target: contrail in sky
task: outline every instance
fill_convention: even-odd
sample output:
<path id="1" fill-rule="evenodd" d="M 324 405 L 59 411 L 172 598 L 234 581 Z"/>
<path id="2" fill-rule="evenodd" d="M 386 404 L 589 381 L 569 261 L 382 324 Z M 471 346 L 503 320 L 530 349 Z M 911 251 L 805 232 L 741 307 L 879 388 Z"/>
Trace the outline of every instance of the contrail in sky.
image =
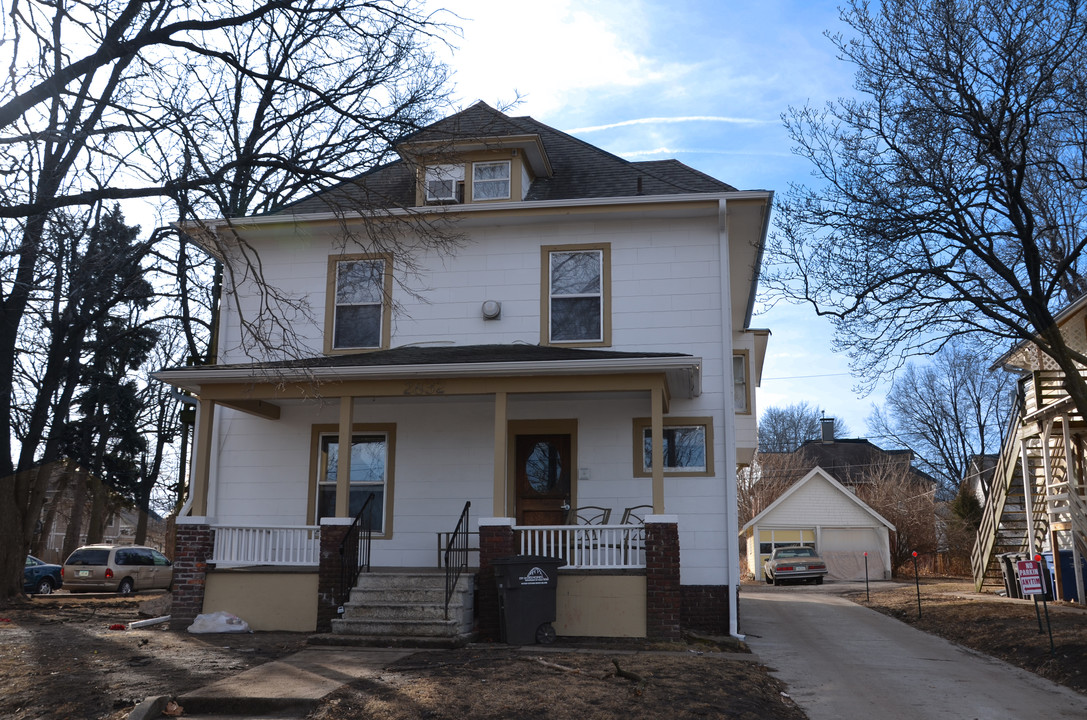
<path id="1" fill-rule="evenodd" d="M 761 125 L 770 123 L 771 121 L 748 118 L 737 118 L 721 116 L 687 116 L 685 117 L 656 117 L 635 119 L 602 125 L 584 127 L 568 130 L 569 133 L 583 133 L 599 131 L 621 127 L 648 124 L 668 124 L 694 122 L 710 122 L 749 125 Z"/>

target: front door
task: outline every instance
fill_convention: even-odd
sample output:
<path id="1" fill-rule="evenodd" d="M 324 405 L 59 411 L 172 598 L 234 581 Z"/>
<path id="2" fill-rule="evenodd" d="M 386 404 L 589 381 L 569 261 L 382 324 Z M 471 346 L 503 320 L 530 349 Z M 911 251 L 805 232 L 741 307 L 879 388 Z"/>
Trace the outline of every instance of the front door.
<path id="1" fill-rule="evenodd" d="M 567 434 L 530 434 L 517 436 L 515 445 L 516 479 L 516 513 L 518 525 L 560 525 L 565 523 L 570 494 L 571 464 L 571 437 Z"/>

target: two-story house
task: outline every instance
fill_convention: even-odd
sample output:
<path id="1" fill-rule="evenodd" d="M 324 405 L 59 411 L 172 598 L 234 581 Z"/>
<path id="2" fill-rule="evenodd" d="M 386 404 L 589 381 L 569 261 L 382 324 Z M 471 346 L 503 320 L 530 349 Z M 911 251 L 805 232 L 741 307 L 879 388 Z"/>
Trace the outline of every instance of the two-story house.
<path id="1" fill-rule="evenodd" d="M 527 117 L 510 117 L 480 103 L 397 142 L 398 159 L 332 190 L 265 216 L 218 220 L 194 230 L 226 267 L 216 365 L 165 370 L 156 376 L 199 399 L 190 495 L 178 523 L 174 625 L 201 611 L 228 609 L 256 627 L 367 633 L 362 585 L 395 570 L 445 565 L 442 549 L 466 506 L 472 571 L 479 570 L 474 611 L 469 599 L 454 612 L 489 636 L 498 622 L 491 561 L 520 553 L 562 557 L 555 628 L 559 635 L 677 637 L 681 625 L 735 634 L 739 562 L 735 468 L 750 461 L 756 445 L 754 400 L 769 332 L 749 327 L 773 193 L 763 190 L 741 191 L 675 161 L 629 162 Z M 358 590 L 347 600 L 338 588 L 339 545 L 367 500 L 363 521 L 371 527 Z M 457 233 L 456 251 L 430 245 L 417 235 L 440 223 Z M 276 337 L 288 326 L 292 353 L 276 351 Z M 271 318 L 272 294 L 294 314 Z M 252 333 L 262 327 L 273 340 L 261 345 Z"/>

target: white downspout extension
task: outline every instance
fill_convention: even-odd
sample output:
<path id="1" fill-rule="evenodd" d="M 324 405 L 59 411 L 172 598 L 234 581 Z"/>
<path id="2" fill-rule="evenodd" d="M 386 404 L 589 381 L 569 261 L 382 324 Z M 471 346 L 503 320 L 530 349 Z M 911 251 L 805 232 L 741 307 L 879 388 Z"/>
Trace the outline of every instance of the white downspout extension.
<path id="1" fill-rule="evenodd" d="M 732 374 L 733 336 L 731 298 L 730 254 L 727 199 L 718 200 L 720 295 L 720 304 L 722 315 L 722 385 L 724 398 L 723 409 L 723 432 L 725 480 L 725 508 L 726 528 L 738 528 L 738 505 L 736 471 L 736 421 Z M 742 640 L 744 636 L 738 632 L 738 608 L 740 580 L 738 542 L 738 535 L 730 535 L 726 532 L 728 546 L 726 558 L 730 635 Z M 752 397 L 754 391 L 752 380 L 748 377 L 748 382 L 752 384 Z"/>

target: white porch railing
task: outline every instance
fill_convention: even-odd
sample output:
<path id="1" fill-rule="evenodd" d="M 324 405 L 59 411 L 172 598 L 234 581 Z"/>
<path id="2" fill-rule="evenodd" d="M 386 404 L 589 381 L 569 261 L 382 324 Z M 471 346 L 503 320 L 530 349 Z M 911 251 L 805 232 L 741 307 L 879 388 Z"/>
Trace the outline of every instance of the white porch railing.
<path id="1" fill-rule="evenodd" d="M 287 566 L 318 566 L 320 553 L 320 526 L 235 526 L 215 525 L 214 530 L 213 554 L 210 561 L 221 566 L 253 566 L 264 565 Z"/>
<path id="2" fill-rule="evenodd" d="M 521 553 L 527 555 L 540 555 L 561 558 L 567 562 L 566 569 L 636 569 L 645 568 L 645 525 L 629 525 L 600 525 L 578 526 L 567 525 L 549 526 L 514 526 L 514 531 L 519 532 Z"/>

